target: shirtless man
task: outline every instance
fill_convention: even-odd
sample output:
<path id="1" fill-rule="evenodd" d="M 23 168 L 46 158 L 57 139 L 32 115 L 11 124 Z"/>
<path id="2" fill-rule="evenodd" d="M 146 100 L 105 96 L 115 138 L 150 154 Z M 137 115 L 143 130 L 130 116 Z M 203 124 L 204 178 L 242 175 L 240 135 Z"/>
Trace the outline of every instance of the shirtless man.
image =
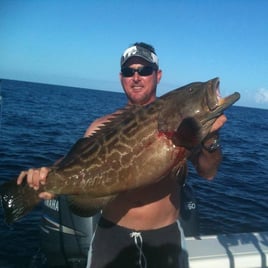
<path id="1" fill-rule="evenodd" d="M 169 268 L 188 267 L 183 256 L 183 233 L 178 220 L 180 216 L 180 184 L 174 179 L 167 177 L 159 182 L 142 188 L 121 193 L 104 208 L 92 240 L 88 256 L 87 268 L 122 267 L 158 267 Z M 152 102 L 156 99 L 157 84 L 161 81 L 162 72 L 159 68 L 158 58 L 153 47 L 144 43 L 136 43 L 125 50 L 121 58 L 121 65 L 120 80 L 128 101 L 129 105 L 135 104 L 146 105 Z M 208 179 L 213 179 L 217 171 L 221 158 L 221 151 L 217 141 L 218 131 L 226 121 L 226 117 L 222 115 L 215 122 L 212 128 L 210 138 L 206 139 L 201 147 L 193 153 L 191 159 L 199 175 Z M 38 189 L 40 183 L 44 185 L 49 168 L 43 167 L 38 169 L 30 169 L 26 172 L 22 172 L 18 178 L 18 185 L 22 182 L 25 173 L 27 173 L 27 182 L 33 189 Z M 85 132 L 85 136 L 90 136 L 103 124 L 108 120 L 109 114 L 94 121 Z M 41 193 L 40 197 L 46 199 L 54 198 L 50 193 Z"/>

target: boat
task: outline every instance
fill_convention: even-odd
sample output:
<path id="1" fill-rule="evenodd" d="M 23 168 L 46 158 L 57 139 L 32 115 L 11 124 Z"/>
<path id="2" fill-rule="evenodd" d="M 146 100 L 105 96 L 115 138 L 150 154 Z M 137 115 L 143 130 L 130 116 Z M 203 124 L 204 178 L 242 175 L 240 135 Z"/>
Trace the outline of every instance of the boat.
<path id="1" fill-rule="evenodd" d="M 199 236 L 196 200 L 190 188 L 186 186 L 183 197 L 182 217 L 181 224 L 185 233 L 186 245 L 186 250 L 184 253 L 185 258 L 188 258 L 189 268 L 261 268 L 268 267 L 268 232 L 252 233 L 224 234 L 205 236 Z M 41 244 L 42 250 L 46 257 L 46 263 L 48 267 L 68 267 L 73 268 L 86 267 L 87 257 L 89 247 L 95 227 L 100 215 L 100 213 L 92 217 L 81 217 L 76 215 L 69 210 L 67 202 L 64 196 L 60 196 L 56 199 L 44 201 L 44 208 L 40 227 L 41 229 Z"/>

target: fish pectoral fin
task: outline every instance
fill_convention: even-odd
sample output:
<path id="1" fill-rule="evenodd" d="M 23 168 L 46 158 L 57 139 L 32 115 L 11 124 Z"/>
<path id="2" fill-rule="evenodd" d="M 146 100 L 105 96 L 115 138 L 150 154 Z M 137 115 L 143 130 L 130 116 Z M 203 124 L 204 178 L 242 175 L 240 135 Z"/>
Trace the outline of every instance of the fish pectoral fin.
<path id="1" fill-rule="evenodd" d="M 117 196 L 113 195 L 101 197 L 93 197 L 86 194 L 82 194 L 80 195 L 68 195 L 67 198 L 69 207 L 73 213 L 74 213 L 79 216 L 84 217 L 90 217 L 95 215 L 96 214 L 103 208 L 113 199 Z"/>
<path id="2" fill-rule="evenodd" d="M 173 144 L 180 147 L 184 147 L 188 149 L 191 149 L 199 145 L 202 139 L 202 126 L 200 122 L 194 118 L 193 117 L 189 117 L 184 119 L 183 120 L 176 131 L 175 131 L 173 136 L 172 137 Z"/>

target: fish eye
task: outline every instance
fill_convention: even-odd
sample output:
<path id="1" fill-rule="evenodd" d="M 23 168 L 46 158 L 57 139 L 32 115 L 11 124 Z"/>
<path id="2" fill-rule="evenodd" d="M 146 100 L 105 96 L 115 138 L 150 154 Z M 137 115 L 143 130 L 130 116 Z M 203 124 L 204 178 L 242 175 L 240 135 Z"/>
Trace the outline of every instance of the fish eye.
<path id="1" fill-rule="evenodd" d="M 193 88 L 191 87 L 189 87 L 188 90 L 189 93 L 192 93 L 193 92 Z"/>

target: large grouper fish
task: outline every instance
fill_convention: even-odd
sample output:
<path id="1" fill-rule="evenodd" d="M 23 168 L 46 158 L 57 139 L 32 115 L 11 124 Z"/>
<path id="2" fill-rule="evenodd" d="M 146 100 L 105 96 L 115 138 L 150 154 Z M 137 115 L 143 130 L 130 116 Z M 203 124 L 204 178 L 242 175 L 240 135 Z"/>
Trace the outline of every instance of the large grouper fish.
<path id="1" fill-rule="evenodd" d="M 85 216 L 91 216 L 102 208 L 119 193 L 154 183 L 169 175 L 178 175 L 185 166 L 192 149 L 200 145 L 209 132 L 213 123 L 223 112 L 240 98 L 240 94 L 236 92 L 225 98 L 220 98 L 219 87 L 219 79 L 215 78 L 205 82 L 195 82 L 169 92 L 147 106 L 129 106 L 115 113 L 110 120 L 91 136 L 82 138 L 77 141 L 60 163 L 50 168 L 45 185 L 41 185 L 37 191 L 29 187 L 25 180 L 21 185 L 17 185 L 16 179 L 7 182 L 0 186 L 0 194 L 6 222 L 11 223 L 19 219 L 36 206 L 42 200 L 37 196 L 41 192 L 49 192 L 55 195 L 66 195 L 73 210 Z"/>

